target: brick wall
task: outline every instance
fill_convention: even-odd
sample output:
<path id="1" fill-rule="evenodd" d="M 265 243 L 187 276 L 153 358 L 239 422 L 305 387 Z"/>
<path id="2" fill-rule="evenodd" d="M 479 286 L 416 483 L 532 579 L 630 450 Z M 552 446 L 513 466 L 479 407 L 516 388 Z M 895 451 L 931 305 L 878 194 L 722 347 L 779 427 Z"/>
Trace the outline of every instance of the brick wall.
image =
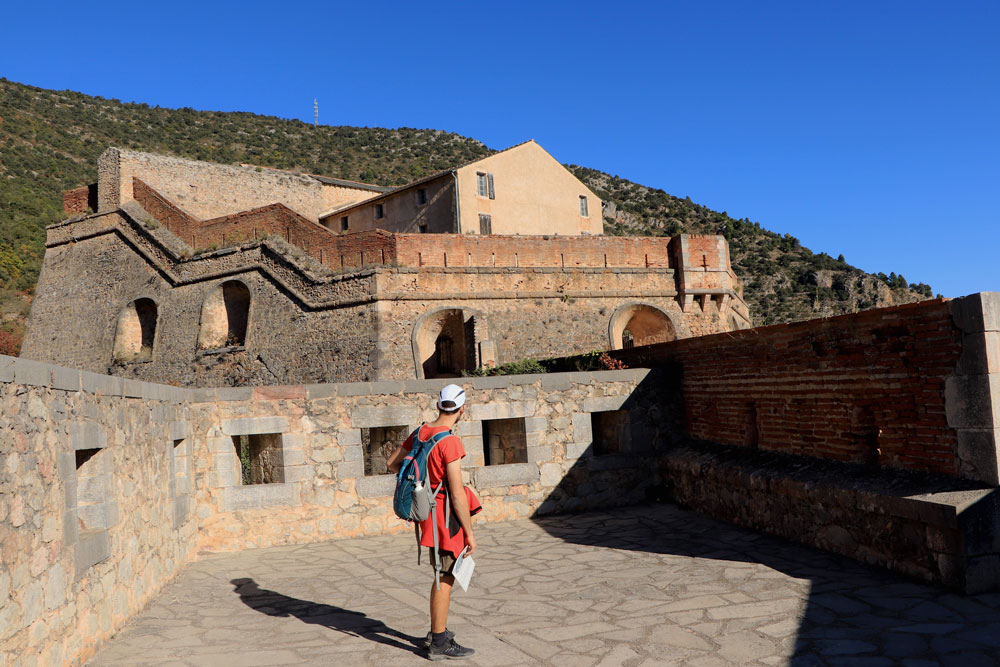
<path id="1" fill-rule="evenodd" d="M 691 437 L 726 444 L 829 459 L 954 475 L 961 474 L 957 430 L 948 424 L 945 396 L 946 380 L 954 373 L 963 348 L 962 333 L 953 320 L 948 302 L 935 300 L 826 319 L 706 336 L 613 353 L 630 365 L 670 364 L 682 377 L 686 426 Z"/>
<path id="2" fill-rule="evenodd" d="M 64 212 L 68 215 L 82 214 L 92 211 L 96 211 L 98 207 L 97 198 L 97 184 L 92 184 L 67 191 L 63 195 L 63 206 Z"/>

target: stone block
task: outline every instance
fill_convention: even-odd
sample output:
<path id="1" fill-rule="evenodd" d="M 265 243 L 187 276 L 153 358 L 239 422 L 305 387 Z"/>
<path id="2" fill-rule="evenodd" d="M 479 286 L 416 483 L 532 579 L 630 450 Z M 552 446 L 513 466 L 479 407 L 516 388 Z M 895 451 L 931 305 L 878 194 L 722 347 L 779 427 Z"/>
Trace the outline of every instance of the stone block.
<path id="1" fill-rule="evenodd" d="M 537 465 L 529 463 L 521 464 L 507 464 L 483 467 L 473 470 L 473 486 L 480 488 L 491 488 L 502 487 L 520 484 L 533 484 L 538 482 L 539 476 L 539 469 Z"/>
<path id="2" fill-rule="evenodd" d="M 53 389 L 69 391 L 80 391 L 81 387 L 81 374 L 79 370 L 57 366 L 53 366 L 51 370 L 51 385 Z"/>
<path id="3" fill-rule="evenodd" d="M 566 374 L 570 382 L 574 384 L 585 385 L 589 385 L 594 384 L 594 377 L 591 372 L 583 371 L 574 371 Z"/>
<path id="4" fill-rule="evenodd" d="M 982 429 L 978 430 L 961 429 L 957 431 L 957 453 L 959 461 L 959 473 L 961 477 L 981 481 L 994 486 L 1000 485 L 1000 454 L 998 450 L 1000 446 L 1000 429 Z"/>
<path id="5" fill-rule="evenodd" d="M 95 422 L 85 421 L 77 421 L 68 424 L 68 428 L 71 446 L 74 451 L 79 450 L 105 448 L 107 444 L 107 438 L 104 426 Z"/>
<path id="6" fill-rule="evenodd" d="M 367 396 L 373 394 L 372 383 L 368 382 L 359 382 L 357 383 L 343 383 L 337 385 L 337 392 L 339 396 L 349 397 L 354 396 Z"/>
<path id="7" fill-rule="evenodd" d="M 311 481 L 315 476 L 315 469 L 310 465 L 305 464 L 299 465 L 289 465 L 285 464 L 283 471 L 285 483 L 291 483 L 307 481 Z"/>
<path id="8" fill-rule="evenodd" d="M 306 459 L 304 451 L 300 449 L 289 450 L 283 448 L 282 457 L 283 462 L 286 467 L 298 465 L 305 463 L 305 459 Z"/>
<path id="9" fill-rule="evenodd" d="M 186 494 L 175 498 L 172 515 L 173 527 L 176 529 L 184 524 L 190 514 L 190 498 Z"/>
<path id="10" fill-rule="evenodd" d="M 403 393 L 414 393 L 427 395 L 429 404 L 433 405 L 434 402 L 441 389 L 448 384 L 454 383 L 454 380 L 444 379 L 432 379 L 428 380 L 407 380 L 403 382 Z M 465 386 L 464 382 L 469 378 L 463 378 L 463 382 L 458 384 Z"/>
<path id="11" fill-rule="evenodd" d="M 75 483 L 76 477 L 75 455 L 73 451 L 61 452 L 57 455 L 57 466 L 59 477 L 62 481 Z"/>
<path id="12" fill-rule="evenodd" d="M 215 400 L 219 402 L 235 402 L 248 401 L 253 398 L 254 387 L 221 387 L 215 389 Z"/>
<path id="13" fill-rule="evenodd" d="M 282 448 L 285 452 L 292 450 L 300 450 L 305 446 L 307 439 L 306 433 L 287 433 L 282 435 Z"/>
<path id="14" fill-rule="evenodd" d="M 215 454 L 227 454 L 231 455 L 235 450 L 235 444 L 232 437 L 217 437 L 215 438 L 207 438 L 206 441 L 209 447 L 209 451 Z"/>
<path id="15" fill-rule="evenodd" d="M 192 403 L 208 403 L 216 401 L 216 390 L 213 388 L 196 388 L 190 390 L 190 399 Z"/>
<path id="16" fill-rule="evenodd" d="M 527 454 L 527 459 L 529 463 L 542 463 L 550 461 L 553 459 L 553 451 L 551 446 L 532 445 L 526 448 Z"/>
<path id="17" fill-rule="evenodd" d="M 374 395 L 398 395 L 403 393 L 403 382 L 394 380 L 383 380 L 371 383 L 371 393 Z"/>
<path id="18" fill-rule="evenodd" d="M 105 560 L 110 557 L 110 538 L 107 530 L 97 530 L 79 532 L 78 540 L 75 549 L 75 579 L 79 579 L 94 565 Z"/>
<path id="19" fill-rule="evenodd" d="M 473 390 L 479 390 L 502 389 L 508 388 L 511 384 L 510 376 L 490 376 L 482 377 L 472 378 L 470 383 Z"/>
<path id="20" fill-rule="evenodd" d="M 981 332 L 964 335 L 961 355 L 955 371 L 956 375 L 972 375 L 992 373 L 1000 373 L 1000 332 Z"/>
<path id="21" fill-rule="evenodd" d="M 465 437 L 472 436 L 477 436 L 481 437 L 482 432 L 481 423 L 477 421 L 469 421 L 463 420 L 458 423 L 454 429 L 455 434 L 464 439 Z"/>
<path id="22" fill-rule="evenodd" d="M 71 546 L 76 544 L 78 540 L 78 530 L 79 522 L 75 505 L 71 508 L 63 512 L 62 519 L 62 536 L 65 546 Z"/>
<path id="23" fill-rule="evenodd" d="M 540 483 L 543 487 L 550 488 L 557 487 L 562 480 L 563 476 L 561 465 L 554 463 L 546 463 L 541 466 L 539 478 Z"/>
<path id="24" fill-rule="evenodd" d="M 651 369 L 643 368 L 635 368 L 631 369 L 614 370 L 600 371 L 594 371 L 593 375 L 595 382 L 641 382 L 649 373 Z"/>
<path id="25" fill-rule="evenodd" d="M 954 323 L 965 333 L 975 333 L 987 331 L 1000 331 L 1000 292 L 982 292 L 951 300 L 948 304 Z"/>
<path id="26" fill-rule="evenodd" d="M 337 384 L 323 383 L 325 384 L 313 384 L 305 386 L 307 400 L 325 399 L 337 396 Z"/>
<path id="27" fill-rule="evenodd" d="M 83 391 L 108 396 L 122 396 L 124 389 L 124 379 L 120 377 L 81 371 L 81 387 Z"/>
<path id="28" fill-rule="evenodd" d="M 541 388 L 545 391 L 560 391 L 569 390 L 572 385 L 572 373 L 549 373 L 541 376 Z"/>
<path id="29" fill-rule="evenodd" d="M 1000 427 L 1000 374 L 996 375 L 973 375 L 969 376 L 953 375 L 946 378 L 945 385 L 945 405 L 948 425 L 954 428 L 967 428 L 980 429 Z"/>
<path id="30" fill-rule="evenodd" d="M 367 476 L 359 478 L 357 482 L 357 489 L 359 497 L 366 498 L 376 498 L 391 497 L 394 492 L 396 479 L 395 475 L 380 475 L 376 476 Z"/>
<path id="31" fill-rule="evenodd" d="M 583 408 L 585 412 L 598 412 L 620 410 L 630 396 L 627 394 L 618 396 L 609 396 L 591 397 L 584 400 Z M 608 373 L 616 373 L 625 371 L 604 371 Z"/>
<path id="32" fill-rule="evenodd" d="M 406 426 L 419 422 L 421 416 L 418 409 L 415 405 L 398 404 L 386 406 L 358 406 L 351 413 L 351 425 L 355 428 L 368 428 L 386 426 Z"/>
<path id="33" fill-rule="evenodd" d="M 587 442 L 585 443 L 570 443 L 566 445 L 566 455 L 568 459 L 575 459 L 592 456 L 593 454 L 592 443 Z"/>
<path id="34" fill-rule="evenodd" d="M 526 433 L 543 433 L 547 431 L 548 427 L 548 419 L 544 417 L 529 417 L 524 420 L 525 429 Z"/>
<path id="35" fill-rule="evenodd" d="M 362 442 L 361 429 L 347 429 L 349 430 L 340 431 L 337 436 L 337 443 L 343 447 L 360 446 Z"/>
<path id="36" fill-rule="evenodd" d="M 360 445 L 343 447 L 343 457 L 344 461 L 348 462 L 363 461 L 363 449 Z"/>
<path id="37" fill-rule="evenodd" d="M 575 444 L 590 445 L 593 439 L 592 415 L 588 412 L 586 413 L 575 413 L 572 415 L 573 435 L 573 440 Z"/>
<path id="38" fill-rule="evenodd" d="M 14 382 L 18 384 L 36 386 L 49 386 L 51 379 L 51 366 L 40 362 L 22 358 L 17 358 L 14 362 Z"/>
<path id="39" fill-rule="evenodd" d="M 15 375 L 14 368 L 16 357 L 12 357 L 5 355 L 0 355 L 0 382 L 13 382 Z"/>
<path id="40" fill-rule="evenodd" d="M 496 401 L 484 404 L 472 404 L 468 409 L 469 418 L 473 420 L 486 420 L 530 417 L 534 416 L 536 408 L 536 401 L 532 400 L 518 401 L 502 402 Z"/>
<path id="41" fill-rule="evenodd" d="M 223 489 L 223 511 L 253 510 L 262 508 L 299 505 L 298 488 L 296 484 L 285 483 L 281 484 L 270 484 L 242 485 Z"/>
<path id="42" fill-rule="evenodd" d="M 168 427 L 170 439 L 174 441 L 189 438 L 192 434 L 192 428 L 190 422 L 186 421 L 171 421 Z"/>
<path id="43" fill-rule="evenodd" d="M 271 417 L 247 417 L 223 420 L 221 424 L 222 432 L 227 435 L 245 435 L 279 433 L 286 433 L 289 429 L 289 423 L 285 417 L 275 416 Z"/>
<path id="44" fill-rule="evenodd" d="M 335 464 L 335 469 L 338 480 L 342 480 L 354 478 L 360 478 L 364 477 L 364 464 L 362 460 L 356 461 L 347 461 Z"/>
<path id="45" fill-rule="evenodd" d="M 145 387 L 143 382 L 127 378 L 123 380 L 123 390 L 122 395 L 127 398 L 144 398 Z"/>

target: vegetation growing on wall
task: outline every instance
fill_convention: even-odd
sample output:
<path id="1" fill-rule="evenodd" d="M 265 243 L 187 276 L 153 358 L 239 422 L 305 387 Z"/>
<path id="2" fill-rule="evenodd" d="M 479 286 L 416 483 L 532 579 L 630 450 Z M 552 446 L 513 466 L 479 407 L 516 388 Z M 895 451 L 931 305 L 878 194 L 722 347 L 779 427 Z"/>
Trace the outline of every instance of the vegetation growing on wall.
<path id="1" fill-rule="evenodd" d="M 0 309 L 20 311 L 37 279 L 44 248 L 44 227 L 63 218 L 61 192 L 96 180 L 96 159 L 108 145 L 223 163 L 247 163 L 386 185 L 401 184 L 493 153 L 478 140 L 437 130 L 366 128 L 343 126 L 313 126 L 304 122 L 240 112 L 218 112 L 160 108 L 88 96 L 80 93 L 39 89 L 0 78 Z M 609 234 L 668 235 L 679 233 L 722 233 L 729 239 L 734 267 L 745 283 L 745 295 L 757 324 L 796 320 L 916 300 L 931 295 L 931 288 L 923 283 L 909 284 L 898 274 L 868 274 L 826 254 L 813 254 L 793 237 L 772 232 L 746 219 L 737 220 L 689 201 L 592 169 L 572 165 L 570 169 L 608 202 L 604 224 Z M 5 319 L 3 330 L 17 336 L 17 327 Z"/>

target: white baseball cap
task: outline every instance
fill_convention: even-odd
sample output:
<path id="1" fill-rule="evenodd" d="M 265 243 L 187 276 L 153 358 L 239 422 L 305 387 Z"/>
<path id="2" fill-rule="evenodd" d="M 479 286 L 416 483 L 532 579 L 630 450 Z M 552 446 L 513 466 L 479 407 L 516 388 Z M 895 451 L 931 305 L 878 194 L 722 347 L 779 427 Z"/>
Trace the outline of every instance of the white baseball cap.
<path id="1" fill-rule="evenodd" d="M 437 403 L 437 407 L 441 410 L 448 412 L 452 412 L 460 408 L 464 405 L 466 399 L 465 390 L 459 386 L 454 384 L 449 384 L 441 389 Z"/>

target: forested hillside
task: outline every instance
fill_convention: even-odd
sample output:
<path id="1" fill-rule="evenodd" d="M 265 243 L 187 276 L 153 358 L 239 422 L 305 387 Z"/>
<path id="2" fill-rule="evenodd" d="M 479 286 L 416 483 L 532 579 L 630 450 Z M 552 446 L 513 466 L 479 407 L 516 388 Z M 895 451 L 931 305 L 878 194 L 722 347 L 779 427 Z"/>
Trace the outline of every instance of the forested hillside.
<path id="1" fill-rule="evenodd" d="M 68 91 L 50 91 L 0 79 L 0 353 L 16 353 L 44 249 L 44 227 L 61 219 L 61 192 L 96 180 L 96 158 L 108 145 L 224 163 L 242 162 L 395 186 L 493 152 L 477 140 L 438 130 L 364 128 L 316 125 L 241 112 L 210 112 L 129 104 Z M 606 201 L 605 228 L 608 234 L 669 235 L 680 233 L 722 233 L 729 239 L 735 269 L 745 282 L 745 296 L 758 325 L 843 313 L 931 297 L 929 285 L 907 283 L 903 276 L 866 273 L 828 255 L 812 253 L 791 236 L 768 231 L 756 222 L 735 219 L 689 201 L 587 167 L 569 166 Z"/>

